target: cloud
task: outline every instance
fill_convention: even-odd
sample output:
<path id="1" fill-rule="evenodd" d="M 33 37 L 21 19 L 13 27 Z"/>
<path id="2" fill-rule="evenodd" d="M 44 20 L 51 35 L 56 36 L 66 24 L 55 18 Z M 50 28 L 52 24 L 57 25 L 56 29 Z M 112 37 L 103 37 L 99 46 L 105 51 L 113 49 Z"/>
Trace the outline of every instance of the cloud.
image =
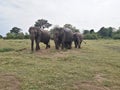
<path id="1" fill-rule="evenodd" d="M 32 25 L 34 25 L 35 21 L 42 18 L 47 20 L 54 25 L 60 25 L 62 26 L 64 24 L 69 23 L 75 26 L 81 30 L 84 29 L 90 29 L 95 28 L 95 30 L 97 30 L 103 26 L 109 26 L 118 27 L 120 23 L 119 21 L 120 17 L 120 13 L 119 11 L 120 5 L 120 1 L 118 0 L 0 0 L 0 14 L 1 12 L 0 19 L 0 33 L 6 34 L 4 33 L 9 32 L 10 29 L 15 26 L 22 28 L 24 32 L 27 32 L 28 28 Z"/>

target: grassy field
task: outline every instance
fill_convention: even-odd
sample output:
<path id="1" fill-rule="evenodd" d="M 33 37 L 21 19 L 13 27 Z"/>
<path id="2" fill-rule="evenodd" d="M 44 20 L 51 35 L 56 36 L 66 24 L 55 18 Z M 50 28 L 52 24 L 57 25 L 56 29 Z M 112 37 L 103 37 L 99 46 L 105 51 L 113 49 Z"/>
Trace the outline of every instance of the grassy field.
<path id="1" fill-rule="evenodd" d="M 44 44 L 41 44 L 41 50 L 37 52 L 31 53 L 30 48 L 30 40 L 0 40 L 0 90 L 120 90 L 120 40 L 86 40 L 86 44 L 82 43 L 82 48 L 80 49 L 75 49 L 74 47 L 70 50 L 55 50 L 53 41 L 51 41 L 51 48 L 46 50 Z"/>

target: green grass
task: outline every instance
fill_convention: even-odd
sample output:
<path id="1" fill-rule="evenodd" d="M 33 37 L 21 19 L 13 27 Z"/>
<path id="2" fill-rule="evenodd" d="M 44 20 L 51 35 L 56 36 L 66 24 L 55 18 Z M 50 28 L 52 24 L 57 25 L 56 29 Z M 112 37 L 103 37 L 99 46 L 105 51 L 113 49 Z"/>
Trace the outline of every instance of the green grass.
<path id="1" fill-rule="evenodd" d="M 41 50 L 37 52 L 31 53 L 30 48 L 30 40 L 0 40 L 0 90 L 120 90 L 120 41 L 118 40 L 86 40 L 87 44 L 82 43 L 82 48 L 80 49 L 75 49 L 74 47 L 70 50 L 55 50 L 53 41 L 51 41 L 51 48 L 46 50 L 44 44 L 41 44 Z"/>

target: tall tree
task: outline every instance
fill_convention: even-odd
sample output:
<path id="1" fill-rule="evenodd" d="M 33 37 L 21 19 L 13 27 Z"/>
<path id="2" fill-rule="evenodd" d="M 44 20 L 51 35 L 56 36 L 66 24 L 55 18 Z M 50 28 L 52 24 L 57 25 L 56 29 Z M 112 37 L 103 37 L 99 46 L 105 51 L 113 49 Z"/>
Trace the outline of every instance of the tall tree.
<path id="1" fill-rule="evenodd" d="M 98 31 L 98 34 L 103 38 L 111 38 L 112 37 L 113 29 L 112 27 L 107 28 L 103 27 Z"/>
<path id="2" fill-rule="evenodd" d="M 53 25 L 49 23 L 48 22 L 48 21 L 44 19 L 40 19 L 36 21 L 34 25 L 35 27 L 44 28 L 48 28 Z"/>
<path id="3" fill-rule="evenodd" d="M 91 28 L 90 33 L 91 34 L 95 33 L 93 28 L 92 30 Z"/>
<path id="4" fill-rule="evenodd" d="M 17 27 L 13 27 L 10 31 L 10 33 L 13 33 L 18 34 L 21 30 L 21 29 Z"/>
<path id="5" fill-rule="evenodd" d="M 78 29 L 70 24 L 65 24 L 63 27 L 71 29 L 73 32 L 79 32 L 79 29 Z"/>
<path id="6" fill-rule="evenodd" d="M 3 38 L 2 34 L 1 36 L 0 34 L 0 38 Z"/>
<path id="7" fill-rule="evenodd" d="M 89 34 L 91 32 L 88 30 L 84 30 L 83 32 L 84 36 L 85 34 Z"/>

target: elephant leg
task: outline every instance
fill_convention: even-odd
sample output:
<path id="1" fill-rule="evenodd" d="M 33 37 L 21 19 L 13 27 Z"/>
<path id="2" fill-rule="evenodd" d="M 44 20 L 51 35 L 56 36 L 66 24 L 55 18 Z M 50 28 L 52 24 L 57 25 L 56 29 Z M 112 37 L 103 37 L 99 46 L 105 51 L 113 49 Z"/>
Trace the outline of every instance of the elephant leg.
<path id="1" fill-rule="evenodd" d="M 38 39 L 35 39 L 36 43 L 36 51 L 39 50 L 40 50 L 39 41 Z"/>
<path id="2" fill-rule="evenodd" d="M 83 42 L 79 42 L 79 44 L 78 48 L 81 48 L 81 43 Z"/>
<path id="3" fill-rule="evenodd" d="M 80 49 L 81 47 L 82 40 L 80 43 Z"/>
<path id="4" fill-rule="evenodd" d="M 75 41 L 74 40 L 75 48 L 77 48 L 77 42 Z"/>
<path id="5" fill-rule="evenodd" d="M 55 47 L 58 51 L 59 49 L 59 43 L 55 41 Z"/>
<path id="6" fill-rule="evenodd" d="M 72 47 L 72 42 L 70 42 L 69 45 L 69 49 L 73 48 Z"/>
<path id="7" fill-rule="evenodd" d="M 78 48 L 81 48 L 79 43 Z"/>
<path id="8" fill-rule="evenodd" d="M 47 44 L 46 48 L 50 48 L 50 46 L 51 45 Z"/>
<path id="9" fill-rule="evenodd" d="M 46 49 L 50 48 L 50 45 L 48 44 L 46 44 Z"/>
<path id="10" fill-rule="evenodd" d="M 34 51 L 34 47 L 33 49 L 34 45 L 34 40 L 31 40 L 31 51 Z"/>
<path id="11" fill-rule="evenodd" d="M 71 49 L 71 43 L 69 41 L 67 44 L 67 49 Z"/>
<path id="12" fill-rule="evenodd" d="M 64 46 L 67 50 L 68 48 L 68 43 L 66 42 L 65 41 Z"/>
<path id="13" fill-rule="evenodd" d="M 62 41 L 62 48 L 60 49 L 64 49 L 65 45 L 64 41 L 63 43 Z"/>

